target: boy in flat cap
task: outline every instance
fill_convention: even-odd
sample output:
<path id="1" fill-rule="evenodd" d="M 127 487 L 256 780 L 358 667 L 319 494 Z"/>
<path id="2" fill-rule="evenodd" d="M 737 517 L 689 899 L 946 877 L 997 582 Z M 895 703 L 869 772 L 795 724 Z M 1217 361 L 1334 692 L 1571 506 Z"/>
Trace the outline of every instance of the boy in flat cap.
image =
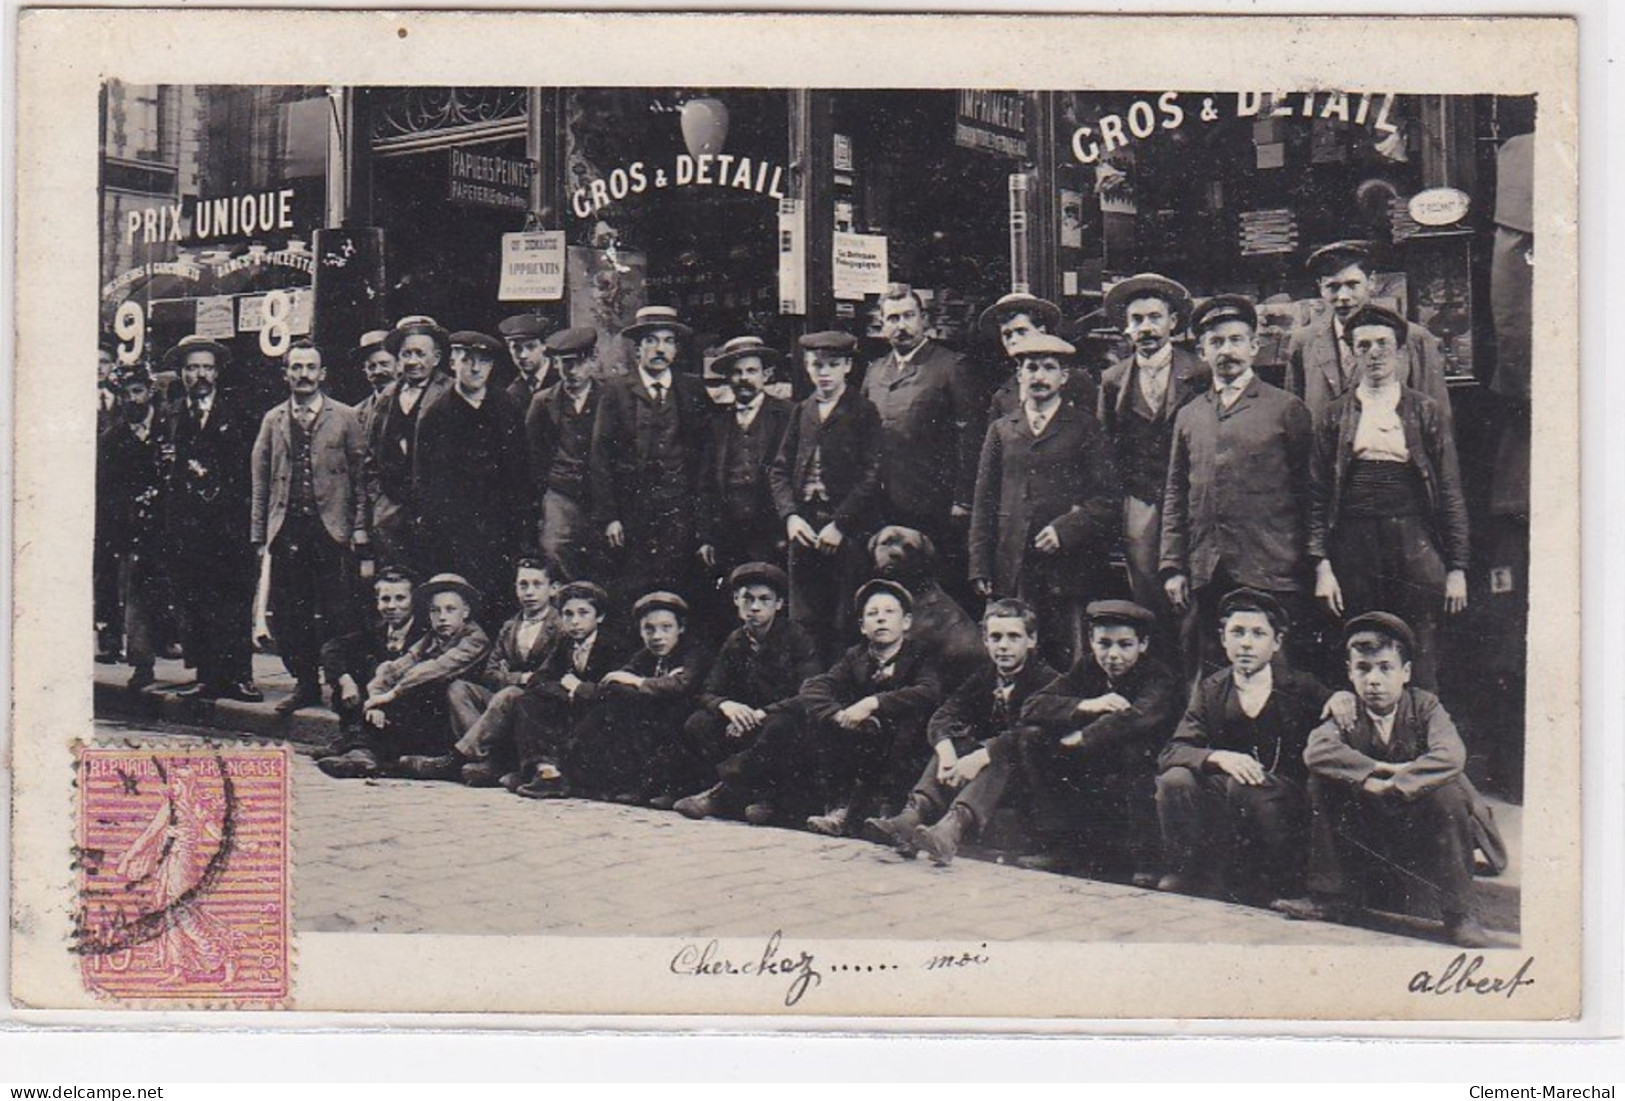
<path id="1" fill-rule="evenodd" d="M 798 404 L 768 473 L 772 497 L 789 543 L 790 614 L 815 640 L 823 659 L 831 662 L 849 640 L 853 618 L 847 597 L 866 573 L 866 538 L 874 530 L 881 501 L 881 420 L 875 407 L 847 382 L 857 341 L 849 334 L 832 330 L 803 335 L 799 342 L 814 392 Z"/>
<path id="2" fill-rule="evenodd" d="M 709 366 L 727 379 L 733 397 L 729 408 L 711 420 L 701 484 L 702 500 L 698 516 L 700 556 L 707 569 L 730 569 L 744 562 L 783 562 L 787 535 L 773 505 L 768 473 L 795 408 L 789 401 L 767 394 L 764 389 L 782 356 L 753 335 L 730 339 Z"/>
<path id="3" fill-rule="evenodd" d="M 1102 582 L 1102 564 L 1108 562 L 1121 508 L 1121 488 L 1101 430 L 1091 411 L 1068 403 L 1061 394 L 1075 356 L 1075 347 L 1057 337 L 1037 333 L 1014 346 L 1023 396 L 1022 408 L 989 425 L 982 446 L 970 526 L 970 581 L 980 597 L 1019 597 L 1040 610 L 1046 655 L 1056 665 L 1067 665 L 1085 649 L 1083 606 Z"/>
<path id="4" fill-rule="evenodd" d="M 535 397 L 554 382 L 550 374 L 550 357 L 544 342 L 549 326 L 544 319 L 534 314 L 524 313 L 505 318 L 498 324 L 498 331 L 517 370 L 517 377 L 506 387 L 506 392 L 521 411 L 526 411 Z"/>
<path id="5" fill-rule="evenodd" d="M 1310 254 L 1305 264 L 1318 287 L 1325 308 L 1313 319 L 1293 332 L 1288 344 L 1287 387 L 1302 398 L 1317 418 L 1332 400 L 1349 391 L 1359 380 L 1361 368 L 1347 343 L 1347 321 L 1357 311 L 1370 305 L 1375 286 L 1372 245 L 1368 241 L 1344 240 L 1321 246 Z M 1448 419 L 1450 408 L 1443 355 L 1437 339 L 1424 327 L 1408 321 L 1405 344 L 1398 368 L 1399 383 L 1424 393 L 1440 404 Z"/>
<path id="6" fill-rule="evenodd" d="M 604 542 L 591 517 L 591 442 L 601 389 L 592 375 L 596 362 L 597 331 L 589 327 L 572 327 L 549 335 L 544 346 L 560 379 L 531 399 L 524 422 L 534 486 L 541 498 L 538 528 L 541 551 L 556 558 L 572 578 L 595 576 L 602 561 Z"/>
<path id="7" fill-rule="evenodd" d="M 1303 757 L 1310 771 L 1309 794 L 1313 809 L 1307 897 L 1279 901 L 1274 908 L 1296 919 L 1344 920 L 1380 886 L 1410 890 L 1419 887 L 1437 903 L 1447 940 L 1466 948 L 1488 947 L 1490 940 L 1473 913 L 1474 807 L 1481 802 L 1463 772 L 1467 753 L 1452 720 L 1434 694 L 1409 686 L 1414 637 L 1405 621 L 1387 612 L 1371 612 L 1349 621 L 1344 634 L 1349 676 L 1360 704 L 1350 730 L 1329 722 L 1315 727 Z"/>
<path id="8" fill-rule="evenodd" d="M 747 746 L 775 707 L 796 696 L 804 682 L 822 668 L 816 646 L 804 630 L 784 613 L 789 584 L 785 571 L 770 563 L 752 562 L 734 568 L 727 581 L 741 625 L 726 638 L 697 699 L 699 705 L 682 726 L 681 739 L 671 744 L 668 774 L 690 791 L 709 784 L 710 789 L 678 800 L 674 808 L 688 817 L 699 818 L 743 807 L 724 808 L 714 800 L 721 786 L 715 783 L 717 764 Z"/>
<path id="9" fill-rule="evenodd" d="M 668 809 L 677 800 L 657 751 L 669 731 L 679 729 L 690 712 L 709 667 L 709 657 L 687 632 L 689 604 L 675 593 L 662 590 L 640 596 L 632 610 L 643 646 L 622 667 L 603 676 L 594 708 L 581 721 L 563 764 L 564 776 L 578 792 L 627 804 L 645 804 L 657 799 Z"/>
<path id="10" fill-rule="evenodd" d="M 926 731 L 933 753 L 898 815 L 866 819 L 862 833 L 866 839 L 895 847 L 907 856 L 923 849 L 938 865 L 951 863 L 963 838 L 984 831 L 1005 792 L 1016 762 L 1014 729 L 1027 702 L 1057 674 L 1037 653 L 1038 619 L 1030 605 L 1014 598 L 989 602 L 982 618 L 982 635 L 988 661 L 954 690 L 930 718 Z"/>
<path id="11" fill-rule="evenodd" d="M 1133 600 L 1157 614 L 1162 652 L 1172 667 L 1180 667 L 1186 650 L 1194 649 L 1194 620 L 1189 611 L 1176 616 L 1168 601 L 1159 572 L 1163 500 L 1174 421 L 1180 409 L 1210 388 L 1211 371 L 1198 355 L 1172 340 L 1184 329 L 1191 312 L 1191 297 L 1183 285 L 1160 274 L 1144 273 L 1118 282 L 1107 292 L 1103 306 L 1110 323 L 1125 334 L 1132 346 L 1131 354 L 1111 364 L 1102 376 L 1097 412 L 1123 484 L 1123 542 Z M 1194 662 L 1187 669 L 1194 678 Z"/>
<path id="12" fill-rule="evenodd" d="M 445 396 L 428 407 L 419 419 L 413 466 L 414 492 L 424 553 L 435 568 L 459 571 L 477 588 L 494 596 L 489 616 L 508 602 L 494 600 L 495 594 L 509 590 L 513 557 L 527 542 L 533 528 L 534 504 L 521 413 L 509 396 L 488 386 L 502 346 L 487 334 L 464 331 L 448 337 L 455 384 Z"/>
<path id="13" fill-rule="evenodd" d="M 1213 371 L 1213 388 L 1181 409 L 1175 418 L 1163 505 L 1160 568 L 1168 600 L 1176 615 L 1195 605 L 1204 669 L 1222 665 L 1216 650 L 1219 600 L 1229 590 L 1242 586 L 1270 593 L 1301 627 L 1292 643 L 1298 664 L 1307 668 L 1315 653 L 1314 608 L 1308 594 L 1309 461 L 1313 442 L 1311 415 L 1300 400 L 1256 377 L 1252 366 L 1258 352 L 1257 313 L 1251 301 L 1240 295 L 1215 295 L 1191 319 L 1201 355 Z"/>
<path id="14" fill-rule="evenodd" d="M 1302 879 L 1307 813 L 1303 752 L 1311 729 L 1321 721 L 1331 695 L 1317 679 L 1277 660 L 1291 621 L 1272 594 L 1245 588 L 1226 593 L 1219 610 L 1222 645 L 1231 665 L 1205 678 L 1193 692 L 1183 718 L 1159 758 L 1156 794 L 1167 872 L 1156 886 L 1165 891 L 1202 894 L 1222 887 L 1239 900 L 1256 903 L 1297 896 Z"/>
<path id="15" fill-rule="evenodd" d="M 1153 802 L 1155 758 L 1177 721 L 1181 698 L 1181 684 L 1164 664 L 1148 653 L 1155 617 L 1147 608 L 1125 600 L 1100 600 L 1087 605 L 1089 649 L 1063 675 L 1044 686 L 1025 703 L 1012 747 L 1025 783 L 1027 821 L 1040 856 L 1034 863 L 1075 864 L 1080 856 L 1115 846 L 1129 855 L 1136 884 L 1154 885 L 1159 851 Z"/>

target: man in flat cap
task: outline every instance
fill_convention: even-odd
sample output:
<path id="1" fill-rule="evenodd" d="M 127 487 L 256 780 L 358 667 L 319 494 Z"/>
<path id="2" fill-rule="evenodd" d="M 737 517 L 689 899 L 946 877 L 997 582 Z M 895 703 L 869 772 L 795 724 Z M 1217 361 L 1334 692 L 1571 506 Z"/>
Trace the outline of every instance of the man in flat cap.
<path id="1" fill-rule="evenodd" d="M 908 284 L 895 284 L 880 298 L 882 332 L 891 349 L 886 356 L 868 366 L 862 384 L 863 394 L 879 413 L 883 428 L 882 451 L 883 522 L 917 529 L 930 536 L 956 579 L 964 559 L 965 529 L 970 514 L 979 451 L 986 422 L 986 397 L 964 357 L 926 336 L 927 319 L 922 297 Z"/>
<path id="2" fill-rule="evenodd" d="M 1372 245 L 1367 241 L 1345 240 L 1323 246 L 1311 252 L 1306 265 L 1317 284 L 1325 309 L 1292 333 L 1288 346 L 1287 386 L 1304 399 L 1312 414 L 1318 416 L 1331 400 L 1349 391 L 1359 381 L 1360 366 L 1351 354 L 1344 332 L 1347 319 L 1370 303 L 1375 287 Z M 1448 415 L 1450 408 L 1443 354 L 1436 337 L 1415 322 L 1407 322 L 1407 335 L 1399 372 L 1400 383 L 1434 398 Z"/>
<path id="3" fill-rule="evenodd" d="M 453 385 L 446 371 L 450 356 L 448 333 L 431 318 L 415 315 L 401 319 L 385 338 L 384 349 L 397 360 L 400 377 L 376 397 L 368 441 L 367 480 L 368 511 L 374 548 L 381 563 L 405 566 L 422 577 L 433 571 L 427 570 L 416 525 L 418 510 L 413 494 L 414 459 L 419 421 L 427 408 L 438 402 Z"/>
<path id="4" fill-rule="evenodd" d="M 1103 307 L 1112 326 L 1122 331 L 1133 347 L 1129 355 L 1111 364 L 1102 376 L 1098 410 L 1123 486 L 1123 542 L 1133 600 L 1157 614 L 1163 656 L 1171 665 L 1180 666 L 1183 650 L 1195 647 L 1191 614 L 1174 615 L 1159 575 L 1162 506 L 1174 420 L 1181 408 L 1210 388 L 1211 372 L 1201 358 L 1172 339 L 1183 330 L 1190 315 L 1191 297 L 1183 285 L 1160 274 L 1145 273 L 1120 281 L 1107 292 Z"/>
<path id="5" fill-rule="evenodd" d="M 701 483 L 702 505 L 699 514 L 700 557 L 708 569 L 729 569 L 744 562 L 783 562 L 786 534 L 774 508 L 768 474 L 794 410 L 792 402 L 766 394 L 765 388 L 782 356 L 755 336 L 740 336 L 726 342 L 710 367 L 728 380 L 734 402 L 723 414 L 712 418 Z"/>
<path id="6" fill-rule="evenodd" d="M 495 622 L 506 612 L 509 601 L 495 596 L 510 591 L 514 554 L 528 543 L 534 520 L 534 501 L 522 421 L 523 413 L 505 393 L 488 385 L 503 348 L 491 335 L 464 330 L 449 336 L 450 358 L 455 383 L 448 394 L 425 410 L 418 424 L 413 473 L 414 496 L 425 557 L 435 568 L 460 572 L 476 588 L 490 596 L 487 619 Z"/>
<path id="7" fill-rule="evenodd" d="M 1035 333 L 1013 346 L 1024 398 L 1021 408 L 989 425 L 981 452 L 970 531 L 970 579 L 979 596 L 1019 597 L 1038 609 L 1046 659 L 1058 667 L 1069 666 L 1086 648 L 1082 607 L 1097 589 L 1116 534 L 1121 504 L 1121 487 L 1101 429 L 1090 411 L 1067 402 L 1061 395 L 1075 356 L 1074 346 L 1055 336 Z"/>
<path id="8" fill-rule="evenodd" d="M 226 698 L 258 703 L 264 696 L 253 683 L 251 629 L 256 572 L 250 532 L 250 460 L 255 428 L 249 416 L 218 390 L 219 374 L 229 365 L 229 350 L 213 340 L 194 335 L 185 338 L 166 355 L 165 367 L 178 370 L 186 396 L 171 405 L 166 435 L 172 447 L 166 490 L 171 565 L 187 663 L 197 669 L 197 683 L 181 691 L 205 699 Z"/>
<path id="9" fill-rule="evenodd" d="M 604 539 L 591 517 L 591 446 L 601 388 L 595 378 L 597 331 L 590 327 L 570 327 L 551 334 L 543 345 L 559 379 L 532 398 L 525 415 L 525 429 L 534 487 L 541 498 L 537 537 L 542 551 L 560 562 L 567 577 L 576 579 L 598 576 L 603 559 Z"/>
<path id="10" fill-rule="evenodd" d="M 592 442 L 592 508 L 612 557 L 618 558 L 619 581 L 626 593 L 658 586 L 688 587 L 695 574 L 695 517 L 704 447 L 712 406 L 699 378 L 673 370 L 693 330 L 679 320 L 675 308 L 647 305 L 621 335 L 635 346 L 636 369 L 604 382 Z"/>
<path id="11" fill-rule="evenodd" d="M 1250 300 L 1240 295 L 1218 295 L 1204 303 L 1191 319 L 1201 355 L 1213 372 L 1213 386 L 1200 399 L 1189 402 L 1176 414 L 1164 497 L 1160 569 L 1169 603 L 1177 614 L 1195 604 L 1204 666 L 1218 667 L 1217 607 L 1221 595 L 1243 585 L 1271 593 L 1300 625 L 1291 645 L 1299 666 L 1314 668 L 1314 609 L 1308 594 L 1309 459 L 1313 441 L 1310 413 L 1299 399 L 1257 378 L 1252 367 L 1258 351 L 1256 310 Z"/>
<path id="12" fill-rule="evenodd" d="M 848 382 L 857 341 L 851 334 L 831 330 L 806 334 L 798 342 L 814 392 L 798 404 L 768 473 L 772 499 L 789 543 L 790 616 L 813 636 L 825 661 L 832 661 L 850 641 L 852 623 L 847 594 L 855 590 L 866 569 L 865 542 L 876 526 L 880 505 L 882 425 L 876 408 Z"/>
<path id="13" fill-rule="evenodd" d="M 283 715 L 320 703 L 320 658 L 323 642 L 353 630 L 355 553 L 368 545 L 363 472 L 365 445 L 355 410 L 324 393 L 326 372 L 320 348 L 306 338 L 293 343 L 284 357 L 283 369 L 290 397 L 264 414 L 252 451 L 251 539 L 259 555 L 270 555 L 270 608 L 278 654 L 296 682 L 295 691 L 276 708 Z"/>
<path id="14" fill-rule="evenodd" d="M 532 400 L 555 381 L 550 370 L 550 357 L 545 345 L 549 327 L 545 319 L 529 312 L 506 317 L 499 323 L 498 331 L 517 370 L 517 377 L 505 388 L 509 396 L 521 410 L 528 410 Z"/>

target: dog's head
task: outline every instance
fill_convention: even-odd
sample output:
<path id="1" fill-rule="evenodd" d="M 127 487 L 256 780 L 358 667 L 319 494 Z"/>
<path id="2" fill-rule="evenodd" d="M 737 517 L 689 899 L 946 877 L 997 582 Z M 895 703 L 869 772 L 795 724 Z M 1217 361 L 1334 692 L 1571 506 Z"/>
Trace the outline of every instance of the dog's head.
<path id="1" fill-rule="evenodd" d="M 933 576 L 936 553 L 931 539 L 918 530 L 897 525 L 888 525 L 876 533 L 869 542 L 869 549 L 876 574 L 907 584 Z"/>

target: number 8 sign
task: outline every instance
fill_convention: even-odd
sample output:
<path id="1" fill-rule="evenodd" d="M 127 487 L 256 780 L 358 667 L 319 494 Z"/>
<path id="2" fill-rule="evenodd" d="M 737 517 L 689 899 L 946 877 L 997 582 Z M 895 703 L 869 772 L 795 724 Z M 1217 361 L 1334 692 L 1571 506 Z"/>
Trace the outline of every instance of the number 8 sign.
<path id="1" fill-rule="evenodd" d="M 291 325 L 292 303 L 288 294 L 280 289 L 266 293 L 262 306 L 262 323 L 259 336 L 260 349 L 267 358 L 277 359 L 286 354 L 291 345 Z"/>

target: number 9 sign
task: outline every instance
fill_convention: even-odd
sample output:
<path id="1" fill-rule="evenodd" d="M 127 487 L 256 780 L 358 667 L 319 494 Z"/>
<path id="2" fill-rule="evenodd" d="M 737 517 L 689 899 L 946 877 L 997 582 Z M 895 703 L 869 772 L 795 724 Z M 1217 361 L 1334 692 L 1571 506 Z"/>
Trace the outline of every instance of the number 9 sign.
<path id="1" fill-rule="evenodd" d="M 261 352 L 268 358 L 275 359 L 285 356 L 291 345 L 291 323 L 292 303 L 288 294 L 280 289 L 267 292 L 262 305 L 263 313 L 259 339 Z"/>
<path id="2" fill-rule="evenodd" d="M 145 315 L 139 303 L 127 299 L 119 305 L 115 315 L 113 329 L 118 341 L 116 358 L 121 365 L 133 365 L 139 361 L 144 350 L 145 334 Z"/>

